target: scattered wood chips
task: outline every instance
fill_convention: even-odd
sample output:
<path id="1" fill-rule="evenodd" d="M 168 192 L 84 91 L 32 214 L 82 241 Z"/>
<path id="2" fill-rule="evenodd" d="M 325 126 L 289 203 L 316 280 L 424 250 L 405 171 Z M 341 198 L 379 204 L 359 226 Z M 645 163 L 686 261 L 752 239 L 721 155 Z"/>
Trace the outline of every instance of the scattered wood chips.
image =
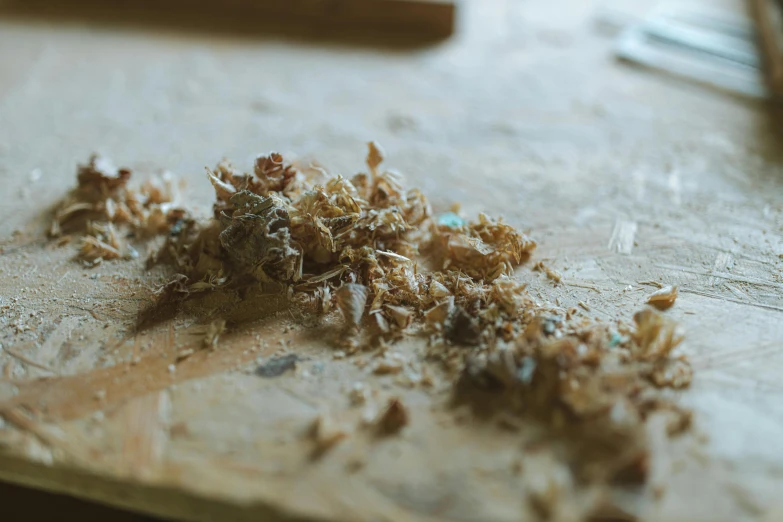
<path id="1" fill-rule="evenodd" d="M 648 297 L 647 303 L 661 310 L 669 309 L 674 303 L 678 296 L 678 290 L 676 286 L 669 285 L 659 289 Z"/>
<path id="2" fill-rule="evenodd" d="M 344 439 L 349 436 L 349 431 L 330 415 L 322 412 L 313 423 L 311 431 L 313 439 L 316 445 L 315 450 L 317 456 L 327 451 Z"/>
<path id="3" fill-rule="evenodd" d="M 79 255 L 87 265 L 95 265 L 104 260 L 116 259 L 124 257 L 137 257 L 137 253 L 123 238 L 129 233 L 140 239 L 158 235 L 176 233 L 183 223 L 190 219 L 187 212 L 176 204 L 176 188 L 169 173 L 148 180 L 137 190 L 130 189 L 128 183 L 132 174 L 129 169 L 115 167 L 108 159 L 93 155 L 87 164 L 78 167 L 77 176 L 78 185 L 59 206 L 55 212 L 49 231 L 51 237 L 63 237 L 64 233 L 80 229 L 83 233 Z M 123 229 L 121 234 L 117 227 Z"/>
<path id="4" fill-rule="evenodd" d="M 208 325 L 203 342 L 203 346 L 206 348 L 216 348 L 220 337 L 225 330 L 226 326 L 226 321 L 223 319 L 218 319 L 213 321 Z"/>
<path id="5" fill-rule="evenodd" d="M 376 420 L 376 426 L 379 435 L 390 435 L 395 434 L 409 423 L 410 417 L 408 410 L 398 398 L 391 398 Z"/>
<path id="6" fill-rule="evenodd" d="M 487 397 L 491 409 L 545 423 L 555 437 L 573 441 L 570 465 L 584 480 L 609 481 L 625 479 L 644 480 L 650 452 L 645 433 L 646 420 L 656 413 L 667 416 L 670 436 L 688 428 L 691 414 L 659 392 L 660 388 L 679 389 L 689 385 L 692 375 L 688 360 L 673 353 L 683 338 L 676 324 L 648 307 L 635 315 L 633 324 L 603 323 L 537 304 L 512 273 L 536 248 L 534 240 L 502 221 L 482 215 L 470 223 L 455 215 L 447 219 L 434 219 L 427 198 L 416 189 L 405 189 L 400 175 L 381 169 L 384 154 L 376 144 L 369 143 L 366 172 L 347 178 L 317 169 L 302 172 L 276 153 L 257 157 L 251 173 L 245 173 L 224 160 L 206 174 L 215 191 L 214 218 L 203 224 L 191 218 L 189 212 L 174 205 L 171 180 L 145 184 L 137 195 L 126 187 L 131 171 L 111 168 L 96 157 L 78 171 L 78 186 L 56 213 L 51 235 L 57 235 L 77 218 L 87 222 L 81 255 L 88 260 L 122 258 L 127 248 L 113 227 L 125 227 L 138 236 L 165 234 L 165 245 L 148 261 L 170 265 L 178 272 L 159 293 L 159 301 L 183 300 L 194 293 L 238 289 L 284 295 L 317 315 L 340 309 L 345 325 L 338 342 L 347 355 L 390 343 L 412 333 L 429 337 L 429 357 L 420 364 L 441 364 L 455 373 L 455 395 L 468 402 Z M 398 398 L 388 404 L 376 422 L 382 433 L 395 433 L 411 419 L 407 409 Z M 371 367 L 376 374 L 398 374 L 406 364 L 391 353 Z M 259 367 L 259 376 L 278 376 L 295 365 L 296 355 Z M 343 436 L 320 419 L 315 436 L 326 448 Z M 674 302 L 677 290 L 670 286 L 650 296 L 651 304 Z M 541 263 L 538 267 L 557 283 L 561 276 Z M 365 401 L 357 392 L 354 402 Z"/>

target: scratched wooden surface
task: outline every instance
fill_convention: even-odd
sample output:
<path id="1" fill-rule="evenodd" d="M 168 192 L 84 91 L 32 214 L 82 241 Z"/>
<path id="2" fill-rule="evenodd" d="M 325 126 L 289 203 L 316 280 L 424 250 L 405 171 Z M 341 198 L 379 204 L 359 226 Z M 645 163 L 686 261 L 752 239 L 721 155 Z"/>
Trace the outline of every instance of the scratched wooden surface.
<path id="1" fill-rule="evenodd" d="M 459 200 L 469 216 L 485 209 L 531 231 L 541 245 L 536 255 L 564 274 L 565 284 L 556 287 L 528 268 L 518 271 L 538 299 L 567 306 L 583 301 L 594 315 L 610 320 L 630 317 L 653 289 L 649 281 L 680 284 L 680 297 L 669 313 L 688 329 L 686 350 L 697 368 L 694 386 L 677 397 L 695 411 L 695 433 L 675 441 L 657 440 L 650 484 L 641 490 L 617 492 L 618 502 L 647 521 L 781 521 L 783 468 L 783 152 L 779 111 L 613 62 L 610 41 L 593 25 L 598 1 L 507 2 L 486 0 L 467 4 L 457 37 L 438 46 L 417 49 L 260 35 L 238 37 L 158 30 L 6 15 L 0 22 L 0 236 L 3 240 L 0 258 L 0 477 L 159 514 L 197 520 L 316 518 L 327 520 L 534 520 L 524 492 L 558 467 L 546 450 L 530 451 L 527 431 L 509 432 L 447 409 L 450 383 L 436 379 L 434 388 L 404 387 L 393 378 L 372 376 L 353 359 L 335 359 L 327 328 L 295 315 L 266 313 L 263 302 L 254 303 L 252 315 L 225 302 L 215 304 L 232 325 L 215 352 L 201 352 L 171 368 L 177 351 L 200 342 L 207 316 L 194 309 L 139 335 L 131 333 L 137 312 L 165 273 L 146 273 L 140 262 L 117 262 L 86 271 L 73 261 L 74 245 L 56 248 L 40 238 L 49 211 L 74 182 L 74 165 L 96 150 L 136 170 L 139 177 L 164 167 L 188 179 L 187 195 L 206 212 L 211 195 L 202 168 L 226 156 L 247 167 L 256 153 L 279 149 L 313 157 L 346 174 L 361 169 L 365 141 L 376 138 L 386 147 L 390 164 L 429 194 L 437 210 Z M 365 382 L 374 390 L 373 403 L 398 395 L 411 410 L 411 425 L 399 436 L 377 441 L 358 428 L 363 409 L 349 406 L 348 391 L 353 382 Z M 354 432 L 322 458 L 313 461 L 308 426 L 325 409 Z M 257 362 L 286 347 L 306 358 L 295 372 L 270 380 L 252 375 Z M 397 349 L 417 358 L 423 345 L 409 340 Z M 639 13 L 653 3 L 637 0 Z"/>

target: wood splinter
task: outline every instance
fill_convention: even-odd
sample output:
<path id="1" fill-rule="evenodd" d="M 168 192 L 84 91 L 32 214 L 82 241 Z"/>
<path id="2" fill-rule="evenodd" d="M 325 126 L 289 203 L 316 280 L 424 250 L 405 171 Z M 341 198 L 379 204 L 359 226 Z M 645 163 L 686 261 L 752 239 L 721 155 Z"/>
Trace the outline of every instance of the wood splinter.
<path id="1" fill-rule="evenodd" d="M 674 303 L 678 296 L 678 290 L 676 286 L 668 285 L 651 294 L 648 298 L 647 303 L 661 310 L 669 309 Z"/>

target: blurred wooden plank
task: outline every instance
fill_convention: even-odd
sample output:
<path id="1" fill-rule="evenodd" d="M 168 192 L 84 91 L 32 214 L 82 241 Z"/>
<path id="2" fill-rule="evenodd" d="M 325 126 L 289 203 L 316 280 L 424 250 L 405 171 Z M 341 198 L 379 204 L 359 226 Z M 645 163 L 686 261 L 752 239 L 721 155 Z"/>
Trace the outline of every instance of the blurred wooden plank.
<path id="1" fill-rule="evenodd" d="M 752 0 L 751 2 L 754 14 L 757 20 L 762 47 L 766 57 L 768 81 L 772 89 L 779 94 L 783 94 L 783 4 L 778 0 Z"/>
<path id="2" fill-rule="evenodd" d="M 252 24 L 257 22 L 260 26 L 271 21 L 314 25 L 318 28 L 329 29 L 352 29 L 399 33 L 436 38 L 445 38 L 454 32 L 456 0 L 224 0 L 220 2 L 211 2 L 203 0 L 75 0 L 65 3 L 55 0 L 12 0 L 3 4 L 4 9 L 10 6 L 22 11 L 35 14 L 42 10 L 104 14 L 110 11 L 137 14 L 141 12 L 167 14 L 174 13 L 183 19 L 202 16 L 212 19 L 228 19 Z"/>

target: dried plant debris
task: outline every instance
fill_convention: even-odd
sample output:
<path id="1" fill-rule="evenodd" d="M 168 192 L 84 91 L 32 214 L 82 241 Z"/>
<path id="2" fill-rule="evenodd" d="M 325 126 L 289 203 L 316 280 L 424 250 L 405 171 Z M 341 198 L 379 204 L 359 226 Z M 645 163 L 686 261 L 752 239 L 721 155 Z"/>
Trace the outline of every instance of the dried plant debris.
<path id="1" fill-rule="evenodd" d="M 650 308 L 635 314 L 633 324 L 593 322 L 573 311 L 538 304 L 512 272 L 533 253 L 537 243 L 507 223 L 482 214 L 472 223 L 457 215 L 459 208 L 435 218 L 426 197 L 416 189 L 405 189 L 401 175 L 382 168 L 384 154 L 377 144 L 369 143 L 366 172 L 349 177 L 330 176 L 321 168 L 300 169 L 275 152 L 257 157 L 249 174 L 224 161 L 206 172 L 216 196 L 211 220 L 202 224 L 176 205 L 170 180 L 144 185 L 138 195 L 127 188 L 130 171 L 111 168 L 97 157 L 79 170 L 79 185 L 56 214 L 52 232 L 55 236 L 80 219 L 87 234 L 82 254 L 87 261 L 124 256 L 126 247 L 118 237 L 165 234 L 165 244 L 148 261 L 172 266 L 177 273 L 158 293 L 159 302 L 179 301 L 201 292 L 224 291 L 282 296 L 317 315 L 339 310 L 343 324 L 334 358 L 377 347 L 383 355 L 368 369 L 372 374 L 400 376 L 414 371 L 411 361 L 398 359 L 388 345 L 406 335 L 425 335 L 429 340 L 426 359 L 416 364 L 439 364 L 455 378 L 455 396 L 471 401 L 484 396 L 505 415 L 538 419 L 563 439 L 569 439 L 582 477 L 603 481 L 645 477 L 649 448 L 644 430 L 648 417 L 666 415 L 671 435 L 687 429 L 691 416 L 658 390 L 686 388 L 693 377 L 687 359 L 674 353 L 683 338 L 676 324 Z M 393 434 L 410 421 L 406 407 L 397 399 L 390 401 L 375 422 L 380 433 Z M 276 377 L 294 368 L 299 356 L 291 354 L 269 360 L 255 371 L 261 377 Z M 674 302 L 676 288 L 657 291 L 650 304 Z M 536 266 L 557 284 L 562 276 L 541 263 Z M 333 437 L 321 436 L 327 447 Z M 429 375 L 424 365 L 415 372 Z"/>
<path id="2" fill-rule="evenodd" d="M 137 256 L 136 251 L 123 239 L 130 235 L 138 239 L 177 232 L 177 228 L 190 219 L 188 213 L 176 203 L 176 188 L 169 173 L 147 180 L 136 190 L 129 188 L 128 183 L 132 174 L 129 169 L 115 167 L 108 159 L 93 155 L 87 164 L 78 167 L 77 176 L 78 185 L 56 209 L 49 231 L 49 236 L 58 238 L 69 232 L 79 231 L 84 233 L 79 254 L 86 264 L 94 265 L 106 260 Z"/>
<path id="3" fill-rule="evenodd" d="M 678 296 L 678 290 L 676 286 L 669 285 L 661 288 L 649 296 L 647 302 L 660 310 L 664 310 L 670 308 L 674 303 Z"/>

